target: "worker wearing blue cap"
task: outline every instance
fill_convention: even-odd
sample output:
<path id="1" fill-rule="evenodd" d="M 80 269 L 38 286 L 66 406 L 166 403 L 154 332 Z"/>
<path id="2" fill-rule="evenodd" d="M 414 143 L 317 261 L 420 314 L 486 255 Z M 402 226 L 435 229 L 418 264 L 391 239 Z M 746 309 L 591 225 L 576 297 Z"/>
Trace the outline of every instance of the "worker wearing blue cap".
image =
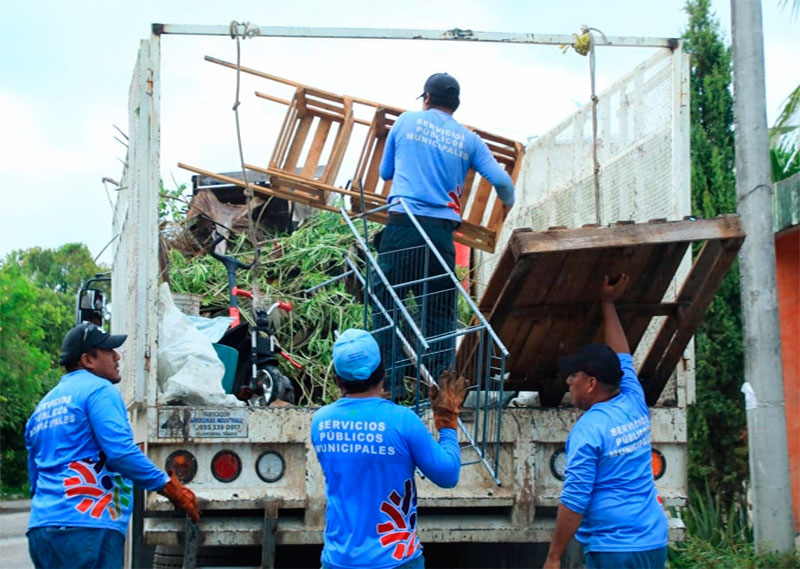
<path id="1" fill-rule="evenodd" d="M 370 333 L 363 330 L 349 329 L 339 336 L 333 347 L 333 365 L 342 398 L 316 412 L 313 417 L 311 436 L 315 451 L 325 474 L 327 499 L 325 541 L 322 556 L 322 569 L 339 569 L 360 567 L 417 569 L 425 566 L 417 531 L 417 499 L 414 473 L 417 467 L 429 480 L 442 487 L 454 487 L 459 480 L 460 456 L 456 430 L 458 418 L 466 391 L 465 380 L 450 372 L 443 373 L 439 380 L 439 389 L 433 388 L 431 400 L 436 428 L 439 434 L 438 444 L 417 415 L 411 410 L 383 398 L 384 368 L 377 343 Z"/>

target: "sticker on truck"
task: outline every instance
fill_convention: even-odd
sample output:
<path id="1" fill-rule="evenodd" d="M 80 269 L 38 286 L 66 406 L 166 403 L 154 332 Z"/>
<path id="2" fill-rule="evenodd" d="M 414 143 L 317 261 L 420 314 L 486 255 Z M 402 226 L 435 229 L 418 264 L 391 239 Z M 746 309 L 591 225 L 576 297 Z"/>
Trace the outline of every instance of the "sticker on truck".
<path id="1" fill-rule="evenodd" d="M 248 436 L 248 415 L 245 409 L 187 409 L 176 409 L 158 410 L 158 438 L 243 438 Z"/>

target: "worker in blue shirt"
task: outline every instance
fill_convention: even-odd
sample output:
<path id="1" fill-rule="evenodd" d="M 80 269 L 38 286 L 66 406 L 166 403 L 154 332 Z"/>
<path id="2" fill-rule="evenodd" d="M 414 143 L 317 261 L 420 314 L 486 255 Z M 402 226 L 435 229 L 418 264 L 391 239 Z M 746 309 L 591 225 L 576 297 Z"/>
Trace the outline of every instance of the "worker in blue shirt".
<path id="1" fill-rule="evenodd" d="M 667 555 L 667 521 L 654 483 L 651 464 L 650 417 L 643 390 L 634 370 L 627 338 L 619 320 L 615 305 L 627 286 L 629 279 L 625 273 L 612 285 L 606 275 L 602 288 L 601 301 L 606 344 L 588 344 L 576 355 L 559 358 L 559 367 L 566 375 L 573 405 L 586 411 L 571 430 L 566 445 L 567 463 L 555 530 L 544 569 L 557 569 L 569 540 L 574 536 L 583 544 L 586 568 L 664 569 Z"/>
<path id="2" fill-rule="evenodd" d="M 86 323 L 70 329 L 62 343 L 61 363 L 67 372 L 53 389 L 40 401 L 26 425 L 25 433 L 32 500 L 30 519 L 27 532 L 30 556 L 36 568 L 121 568 L 123 563 L 124 539 L 133 505 L 132 486 L 158 491 L 183 510 L 197 523 L 199 517 L 197 500 L 192 491 L 182 485 L 172 472 L 166 473 L 157 468 L 135 444 L 121 393 L 113 386 L 120 381 L 118 349 L 126 339 L 126 335 L 111 335 L 94 324 Z"/>
<path id="3" fill-rule="evenodd" d="M 419 300 L 420 310 L 426 315 L 417 322 L 427 339 L 455 331 L 456 293 L 453 282 L 439 262 L 427 251 L 425 240 L 416 229 L 397 200 L 402 197 L 451 272 L 455 270 L 455 250 L 452 233 L 460 226 L 465 177 L 470 167 L 491 182 L 504 206 L 504 216 L 514 204 L 514 188 L 512 179 L 479 136 L 456 121 L 453 116 L 460 103 L 460 86 L 454 78 L 446 73 L 435 73 L 428 78 L 423 88 L 423 110 L 405 112 L 398 117 L 388 134 L 380 166 L 380 177 L 392 181 L 388 201 L 390 205 L 387 224 L 378 242 L 379 265 L 392 286 L 402 283 L 414 283 L 395 289 L 401 301 L 410 292 Z M 453 367 L 455 340 L 451 338 L 432 342 L 427 369 L 435 378 L 442 371 Z M 394 371 L 391 330 L 376 334 L 392 385 L 401 373 Z M 374 286 L 375 295 L 396 321 L 392 299 L 379 281 Z M 378 330 L 390 324 L 377 308 L 373 305 L 373 329 Z"/>
<path id="4" fill-rule="evenodd" d="M 312 421 L 311 440 L 325 476 L 327 504 L 322 569 L 368 568 L 373 569 L 424 569 L 424 560 L 418 535 L 417 498 L 414 475 L 416 467 L 436 485 L 448 488 L 456 486 L 459 478 L 461 456 L 456 431 L 458 418 L 466 391 L 465 380 L 450 372 L 443 374 L 431 400 L 436 428 L 439 434 L 438 444 L 417 415 L 411 410 L 383 398 L 384 369 L 377 343 L 369 332 L 350 328 L 338 337 L 333 347 L 333 366 L 343 398 L 316 411 Z"/>

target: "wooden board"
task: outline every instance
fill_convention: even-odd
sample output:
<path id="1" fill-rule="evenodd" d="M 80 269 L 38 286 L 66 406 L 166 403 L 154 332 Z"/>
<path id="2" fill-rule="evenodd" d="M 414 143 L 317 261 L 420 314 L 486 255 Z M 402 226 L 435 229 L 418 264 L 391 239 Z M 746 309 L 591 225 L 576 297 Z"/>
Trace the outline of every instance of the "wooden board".
<path id="1" fill-rule="evenodd" d="M 661 317 L 663 321 L 638 371 L 650 406 L 655 403 L 676 366 L 743 242 L 744 236 L 738 216 L 722 216 L 711 220 L 662 221 L 636 224 L 628 222 L 608 227 L 562 228 L 539 232 L 523 229 L 514 232 L 479 303 L 479 308 L 509 351 L 507 389 L 538 391 L 544 405 L 558 405 L 566 391 L 566 386 L 557 369 L 557 357 L 576 352 L 585 342 L 602 341 L 602 318 L 599 308 L 600 288 L 604 274 L 617 275 L 623 272 L 630 274 L 632 282 L 616 306 L 632 349 L 638 345 L 653 318 Z M 664 298 L 679 266 L 693 243 L 702 243 L 702 248 L 686 278 L 677 284 L 678 298 Z M 457 364 L 460 370 L 468 370 L 473 347 L 466 339 L 459 348 Z"/>

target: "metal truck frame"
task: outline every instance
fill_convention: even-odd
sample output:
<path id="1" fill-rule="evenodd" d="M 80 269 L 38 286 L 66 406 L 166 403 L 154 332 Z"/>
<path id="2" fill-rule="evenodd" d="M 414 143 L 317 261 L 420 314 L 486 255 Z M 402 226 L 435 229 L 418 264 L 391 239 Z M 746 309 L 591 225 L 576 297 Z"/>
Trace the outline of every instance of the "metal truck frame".
<path id="1" fill-rule="evenodd" d="M 229 26 L 190 26 L 153 24 L 151 37 L 142 41 L 129 93 L 129 144 L 122 185 L 114 209 L 113 296 L 112 329 L 129 335 L 123 349 L 123 380 L 120 385 L 138 443 L 159 467 L 177 449 L 189 450 L 197 459 L 198 473 L 189 485 L 196 492 L 205 515 L 199 524 L 202 546 L 263 547 L 262 565 L 274 564 L 274 547 L 284 544 L 322 544 L 325 521 L 325 489 L 323 475 L 308 436 L 313 408 L 236 408 L 245 425 L 231 436 L 218 438 L 191 427 L 202 417 L 229 416 L 234 410 L 160 406 L 157 401 L 158 291 L 158 204 L 160 173 L 161 35 L 230 35 Z M 543 228 L 624 219 L 643 221 L 656 217 L 680 219 L 689 213 L 688 57 L 682 54 L 679 40 L 594 36 L 595 46 L 626 46 L 659 48 L 657 55 L 631 72 L 594 105 L 587 105 L 559 127 L 528 145 L 515 206 L 500 243 L 506 242 L 513 227 Z M 560 491 L 559 453 L 580 411 L 569 407 L 507 408 L 500 436 L 501 451 L 498 486 L 484 468 L 464 466 L 457 488 L 443 491 L 424 480 L 419 481 L 420 533 L 421 542 L 545 543 L 551 539 Z M 666 506 L 685 506 L 687 490 L 686 459 L 686 407 L 693 399 L 693 351 L 691 344 L 662 398 L 667 405 L 652 407 L 652 440 L 668 464 L 657 484 Z M 400 39 L 568 45 L 575 40 L 572 36 L 475 32 L 467 30 L 423 30 L 246 27 L 239 32 L 261 37 Z M 136 545 L 139 527 L 147 544 L 177 545 L 184 542 L 184 519 L 174 514 L 168 501 L 152 492 L 137 502 L 130 548 Z M 648 137 L 647 110 L 638 108 L 655 82 L 662 88 L 666 130 Z M 235 450 L 242 462 L 242 474 L 231 483 L 217 482 L 208 465 L 220 449 Z M 264 482 L 254 468 L 257 458 L 268 451 L 280 454 L 285 469 L 275 482 Z M 599 109 L 612 102 L 632 108 L 630 117 L 618 125 Z M 494 255 L 477 255 L 479 280 L 485 283 L 501 252 Z M 585 149 L 599 150 L 603 170 L 593 169 Z M 619 188 L 602 177 L 616 166 L 627 164 L 617 176 Z M 661 156 L 663 166 L 642 163 L 641 154 L 649 152 Z M 683 529 L 679 520 L 671 519 L 670 539 L 681 538 Z M 171 416 L 182 422 L 181 433 L 162 427 Z M 585 120 L 594 120 L 599 138 L 586 135 Z M 613 154 L 614 140 L 625 146 L 623 154 Z M 627 191 L 636 208 L 625 208 Z M 603 191 L 601 208 L 595 192 Z M 688 270 L 689 253 L 681 270 Z"/>

